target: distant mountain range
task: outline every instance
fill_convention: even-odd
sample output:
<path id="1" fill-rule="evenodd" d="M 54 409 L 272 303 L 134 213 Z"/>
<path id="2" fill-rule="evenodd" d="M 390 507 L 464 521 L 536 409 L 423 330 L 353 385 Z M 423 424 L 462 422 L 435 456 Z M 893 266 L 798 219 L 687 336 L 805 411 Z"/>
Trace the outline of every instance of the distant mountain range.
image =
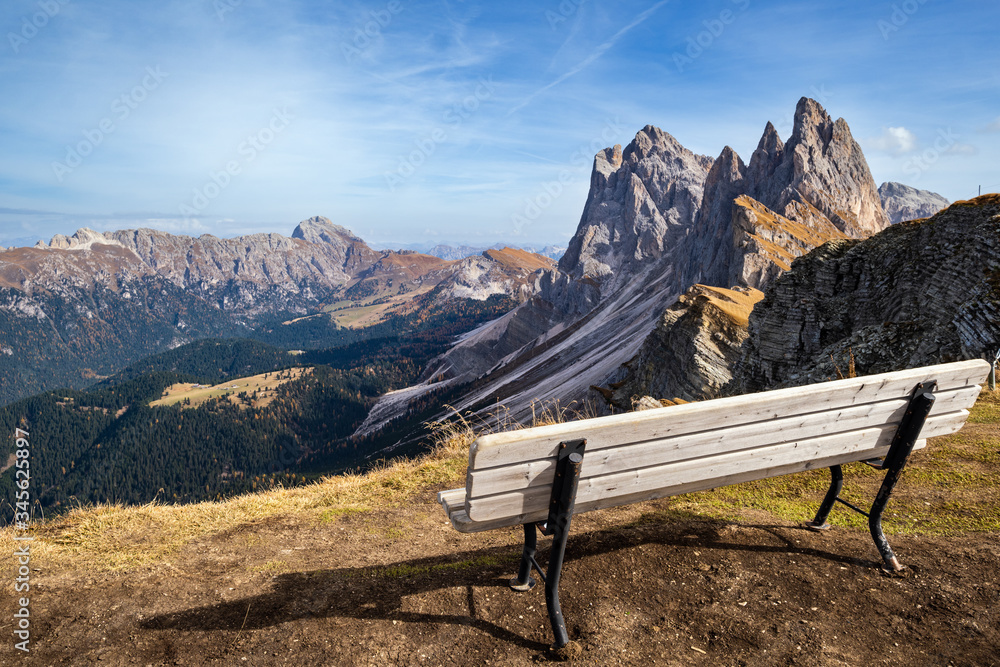
<path id="1" fill-rule="evenodd" d="M 448 260 L 457 260 L 476 255 L 480 255 L 488 250 L 498 250 L 508 247 L 514 247 L 528 252 L 537 254 L 557 260 L 565 253 L 566 246 L 547 245 L 541 248 L 530 246 L 508 246 L 504 244 L 495 244 L 489 247 L 469 246 L 465 245 L 453 246 L 445 244 L 438 244 L 426 250 L 427 254 Z"/>
<path id="2" fill-rule="evenodd" d="M 505 296 L 513 306 L 535 292 L 540 271 L 554 267 L 553 259 L 515 249 L 500 249 L 454 261 L 408 251 L 375 251 L 351 232 L 320 216 L 301 222 L 290 237 L 262 233 L 226 239 L 205 235 L 196 238 L 146 229 L 100 233 L 83 228 L 71 237 L 57 235 L 49 242 L 0 252 L 0 400 L 5 401 L 56 386 L 83 387 L 141 357 L 205 337 L 250 336 L 288 347 L 323 347 L 343 338 L 337 331 L 346 327 L 362 327 L 455 300 L 483 300 L 493 295 Z"/>
<path id="3" fill-rule="evenodd" d="M 438 257 L 447 260 L 457 260 L 476 255 L 480 255 L 487 250 L 497 250 L 508 248 L 524 250 L 530 253 L 539 254 L 553 259 L 558 260 L 565 251 L 565 246 L 551 244 L 543 246 L 527 245 L 520 245 L 509 243 L 497 243 L 487 246 L 473 246 L 465 244 L 455 244 L 425 242 L 421 243 L 394 244 L 380 243 L 368 243 L 373 249 L 382 250 L 409 250 Z"/>

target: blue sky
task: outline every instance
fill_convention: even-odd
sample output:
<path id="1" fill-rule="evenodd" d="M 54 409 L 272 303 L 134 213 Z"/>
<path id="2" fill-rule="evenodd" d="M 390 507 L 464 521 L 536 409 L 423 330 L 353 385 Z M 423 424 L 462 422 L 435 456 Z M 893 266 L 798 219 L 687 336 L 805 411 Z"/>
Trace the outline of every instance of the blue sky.
<path id="1" fill-rule="evenodd" d="M 1000 189 L 1000 46 L 995 36 L 1000 10 L 997 2 L 862 2 L 578 0 L 493 3 L 465 1 L 267 2 L 260 0 L 183 0 L 141 3 L 112 0 L 8 0 L 0 11 L 0 86 L 0 245 L 21 244 L 86 226 L 101 230 L 145 226 L 181 233 L 226 236 L 266 230 L 289 234 L 298 220 L 323 214 L 374 243 L 564 243 L 576 228 L 586 196 L 592 157 L 603 145 L 626 144 L 646 123 L 659 126 L 696 152 L 716 156 L 727 143 L 747 160 L 769 119 L 787 139 L 795 103 L 803 94 L 818 99 L 834 117 L 844 117 L 864 150 L 876 181 L 897 180 L 957 199 Z"/>

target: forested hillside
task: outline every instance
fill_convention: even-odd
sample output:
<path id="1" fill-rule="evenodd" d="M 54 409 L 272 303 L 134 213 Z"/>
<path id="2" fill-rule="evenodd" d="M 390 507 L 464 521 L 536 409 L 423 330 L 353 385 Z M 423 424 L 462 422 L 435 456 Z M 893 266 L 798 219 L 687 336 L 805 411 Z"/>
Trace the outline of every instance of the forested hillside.
<path id="1" fill-rule="evenodd" d="M 420 446 L 412 437 L 424 413 L 419 410 L 395 425 L 391 432 L 363 440 L 350 438 L 380 394 L 415 383 L 427 361 L 442 351 L 456 335 L 504 312 L 510 306 L 503 296 L 482 301 L 454 302 L 450 306 L 398 317 L 361 331 L 342 330 L 345 338 L 361 339 L 336 347 L 293 354 L 255 340 L 203 340 L 146 358 L 87 390 L 56 390 L 26 398 L 0 409 L 0 432 L 13 434 L 16 427 L 30 432 L 31 452 L 30 465 L 33 495 L 44 508 L 112 501 L 141 503 L 156 499 L 184 502 L 215 498 L 278 484 L 292 485 L 324 473 L 370 464 L 369 455 L 408 436 L 410 453 Z M 170 406 L 150 407 L 169 386 L 181 383 L 212 384 L 263 373 L 283 380 L 266 406 L 257 404 L 246 392 L 210 400 L 194 408 L 182 401 Z M 0 477 L 0 495 L 13 496 L 15 468 L 6 467 Z M 292 374 L 284 370 L 294 366 L 314 369 L 310 372 Z M 0 460 L 4 466 L 14 443 L 12 439 Z"/>

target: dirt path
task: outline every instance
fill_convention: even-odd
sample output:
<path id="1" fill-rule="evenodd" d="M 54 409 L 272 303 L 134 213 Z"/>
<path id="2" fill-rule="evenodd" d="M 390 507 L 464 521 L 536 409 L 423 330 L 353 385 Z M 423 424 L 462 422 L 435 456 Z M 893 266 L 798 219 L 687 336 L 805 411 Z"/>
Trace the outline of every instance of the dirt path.
<path id="1" fill-rule="evenodd" d="M 324 524 L 282 519 L 246 525 L 188 545 L 167 563 L 117 574 L 45 569 L 35 573 L 31 654 L 12 660 L 13 640 L 1 648 L 3 664 L 136 665 L 521 665 L 543 661 L 550 636 L 541 587 L 520 595 L 505 587 L 519 556 L 519 529 L 472 536 L 458 534 L 447 525 L 439 507 L 429 498 L 407 507 L 349 516 Z M 571 636 L 583 646 L 582 665 L 1000 665 L 1000 546 L 994 534 L 976 534 L 959 538 L 889 537 L 909 572 L 904 578 L 882 575 L 870 537 L 859 529 L 840 529 L 821 535 L 748 511 L 737 524 L 679 516 L 667 500 L 580 516 L 573 523 L 561 595 Z M 8 587 L 4 609 L 13 606 Z M 11 637 L 9 620 L 1 634 Z"/>

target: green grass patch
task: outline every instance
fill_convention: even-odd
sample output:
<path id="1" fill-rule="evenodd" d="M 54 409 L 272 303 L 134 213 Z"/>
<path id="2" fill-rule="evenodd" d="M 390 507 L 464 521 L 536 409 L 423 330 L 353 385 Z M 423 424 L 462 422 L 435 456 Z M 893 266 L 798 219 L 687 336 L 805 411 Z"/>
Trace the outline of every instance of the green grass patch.
<path id="1" fill-rule="evenodd" d="M 973 424 L 1000 424 L 1000 390 L 994 391 L 984 388 L 971 412 L 968 423 Z"/>
<path id="2" fill-rule="evenodd" d="M 926 448 L 914 452 L 883 514 L 883 525 L 887 533 L 950 535 L 962 532 L 1000 532 L 1000 392 L 984 390 L 971 412 L 969 422 L 960 433 L 931 440 Z M 812 519 L 829 486 L 830 474 L 825 470 L 816 470 L 677 496 L 671 500 L 669 509 L 640 517 L 639 522 L 684 518 L 694 515 L 729 521 L 746 520 L 747 510 L 766 512 L 784 521 L 800 522 Z M 871 507 L 884 474 L 860 463 L 843 466 L 845 482 L 841 497 L 863 508 Z M 867 518 L 837 504 L 830 516 L 830 522 L 838 526 L 867 529 Z"/>

